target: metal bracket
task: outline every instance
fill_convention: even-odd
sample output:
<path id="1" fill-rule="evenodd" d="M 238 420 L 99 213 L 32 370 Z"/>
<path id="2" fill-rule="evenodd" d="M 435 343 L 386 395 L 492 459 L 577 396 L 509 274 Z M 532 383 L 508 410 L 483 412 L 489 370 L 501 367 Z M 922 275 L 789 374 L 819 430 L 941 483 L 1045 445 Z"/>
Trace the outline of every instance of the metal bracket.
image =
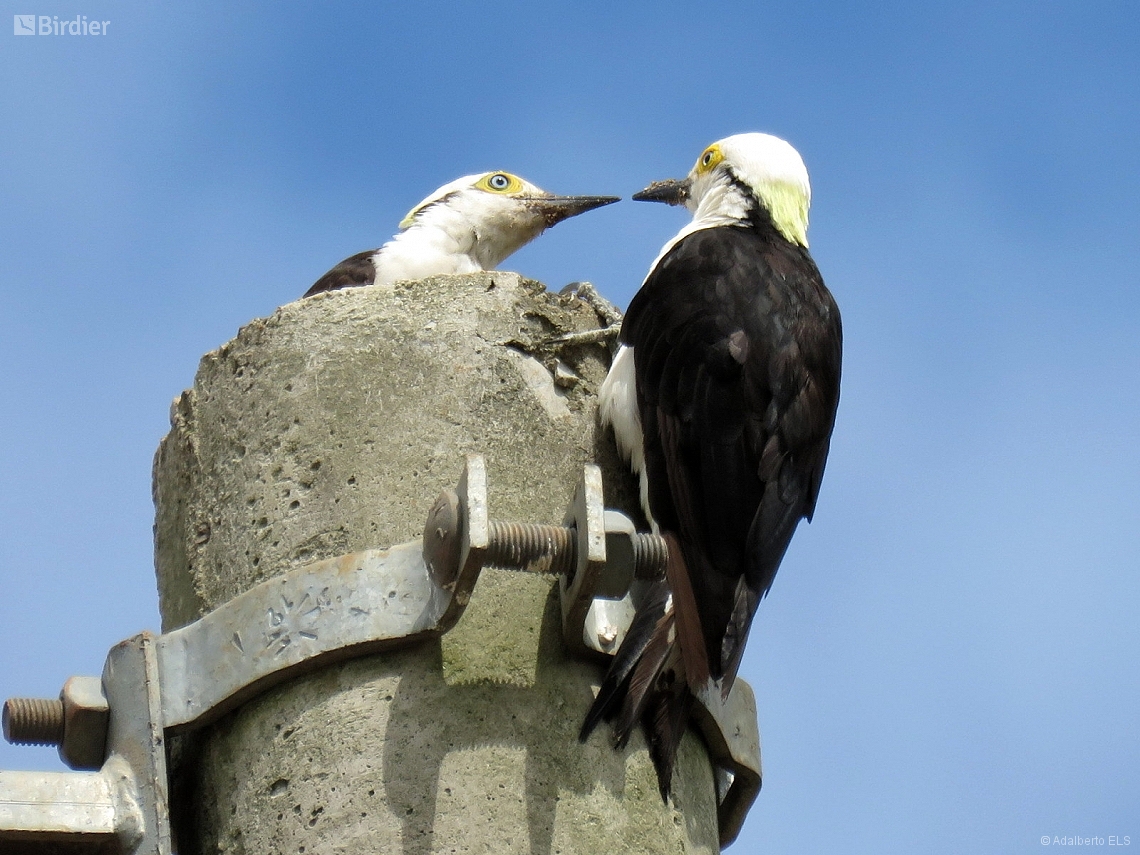
<path id="1" fill-rule="evenodd" d="M 98 760 L 100 771 L 63 773 L 0 772 L 0 841 L 42 844 L 47 848 L 59 843 L 89 845 L 92 851 L 171 855 L 171 842 L 165 745 L 159 694 L 159 671 L 153 634 L 143 633 L 116 645 L 108 654 L 98 699 L 86 697 L 92 717 L 98 717 L 100 707 L 108 713 L 102 733 L 70 717 L 62 723 L 62 729 L 79 727 L 79 731 L 64 732 L 60 756 L 76 769 L 92 759 L 85 748 L 65 755 L 63 747 L 86 739 L 106 746 L 106 755 Z M 5 705 L 4 732 L 9 741 L 17 741 L 22 722 L 12 717 L 10 703 Z M 63 695 L 68 694 L 77 677 L 67 683 Z M 90 692 L 90 682 L 81 691 Z"/>
<path id="2" fill-rule="evenodd" d="M 574 531 L 575 560 L 569 571 L 560 575 L 559 582 L 562 609 L 563 641 L 571 652 L 579 655 L 595 651 L 605 652 L 596 633 L 591 637 L 587 620 L 602 573 L 606 566 L 607 553 L 604 526 L 605 513 L 600 468 L 589 464 L 585 468 L 571 504 L 564 518 L 564 526 Z"/>
<path id="3" fill-rule="evenodd" d="M 113 842 L 122 853 L 171 855 L 165 735 L 200 728 L 268 688 L 329 663 L 403 646 L 450 629 L 461 617 L 484 565 L 559 573 L 563 611 L 563 638 L 573 652 L 597 657 L 615 651 L 634 613 L 631 586 L 660 574 L 666 552 L 652 536 L 637 533 L 625 515 L 604 509 L 600 469 L 587 465 L 562 527 L 503 523 L 488 519 L 486 469 L 481 455 L 470 455 L 455 490 L 442 494 L 429 513 L 422 540 L 349 554 L 307 565 L 257 585 L 189 625 L 159 636 L 143 632 L 110 650 L 102 678 L 73 678 L 66 683 L 59 702 L 12 700 L 4 706 L 4 732 L 9 741 L 59 745 L 61 758 L 74 770 L 100 770 L 68 773 L 0 772 L 0 840 L 91 843 L 95 852 Z M 695 721 L 707 741 L 717 773 L 721 845 L 733 841 L 760 787 L 760 757 L 754 697 L 739 678 L 726 702 L 702 700 Z"/>
<path id="4" fill-rule="evenodd" d="M 747 814 L 758 795 L 762 785 L 761 750 L 755 696 L 750 685 L 738 676 L 726 700 L 717 691 L 710 697 L 700 697 L 694 711 L 694 721 L 704 737 L 713 764 L 718 798 L 718 824 L 721 847 L 727 846 L 737 838 Z"/>

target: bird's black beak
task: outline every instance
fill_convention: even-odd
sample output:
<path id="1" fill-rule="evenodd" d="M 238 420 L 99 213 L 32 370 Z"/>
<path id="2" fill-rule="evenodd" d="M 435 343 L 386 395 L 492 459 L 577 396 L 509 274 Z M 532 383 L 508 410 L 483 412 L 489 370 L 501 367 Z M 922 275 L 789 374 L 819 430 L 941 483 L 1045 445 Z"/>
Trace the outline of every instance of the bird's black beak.
<path id="1" fill-rule="evenodd" d="M 533 196 L 528 201 L 529 206 L 543 217 L 548 228 L 566 219 L 615 202 L 620 201 L 620 197 L 612 196 Z"/>
<path id="2" fill-rule="evenodd" d="M 641 191 L 633 195 L 632 199 L 638 201 L 649 201 L 660 202 L 672 205 L 684 205 L 689 197 L 691 186 L 689 179 L 668 179 L 654 182 Z"/>

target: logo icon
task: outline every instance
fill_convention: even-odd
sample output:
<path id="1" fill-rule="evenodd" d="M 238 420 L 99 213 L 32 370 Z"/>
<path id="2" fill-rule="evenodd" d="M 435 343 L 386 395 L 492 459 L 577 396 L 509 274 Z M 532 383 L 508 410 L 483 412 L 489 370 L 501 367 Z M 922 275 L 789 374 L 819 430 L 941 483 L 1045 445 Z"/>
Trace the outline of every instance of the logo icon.
<path id="1" fill-rule="evenodd" d="M 36 15 L 20 15 L 18 14 L 14 16 L 14 35 L 36 35 Z"/>

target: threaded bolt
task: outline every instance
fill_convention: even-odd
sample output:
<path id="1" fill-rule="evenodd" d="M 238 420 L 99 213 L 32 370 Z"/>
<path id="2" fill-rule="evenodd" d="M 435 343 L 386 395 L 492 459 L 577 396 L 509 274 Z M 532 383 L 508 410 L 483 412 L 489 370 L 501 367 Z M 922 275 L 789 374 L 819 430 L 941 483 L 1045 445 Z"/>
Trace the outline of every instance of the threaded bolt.
<path id="1" fill-rule="evenodd" d="M 549 555 L 550 565 L 541 569 L 545 572 L 564 574 L 571 572 L 576 563 L 577 542 L 574 528 L 544 524 L 514 523 L 489 521 L 489 563 L 510 567 L 523 567 Z M 646 580 L 660 578 L 663 574 L 668 552 L 667 542 L 658 535 L 647 533 L 634 533 L 631 538 L 633 548 L 635 577 Z"/>
<path id="2" fill-rule="evenodd" d="M 577 562 L 577 534 L 574 528 L 556 525 L 509 522 L 490 520 L 488 524 L 486 564 L 507 568 L 528 569 L 560 575 L 572 575 Z M 433 579 L 441 586 L 453 584 L 458 575 L 462 539 L 460 535 L 465 524 L 463 511 L 455 490 L 442 491 L 429 512 L 423 535 L 423 557 Z M 662 578 L 668 551 L 666 543 L 660 536 L 648 533 L 631 533 L 635 578 L 647 580 Z"/>
<path id="3" fill-rule="evenodd" d="M 638 532 L 632 536 L 635 578 L 648 580 L 659 578 L 663 575 L 668 555 L 668 548 L 666 540 L 661 536 L 649 533 Z"/>
<path id="4" fill-rule="evenodd" d="M 568 573 L 576 562 L 576 543 L 573 529 L 567 527 L 541 524 L 513 523 L 490 521 L 488 542 L 489 552 L 488 563 L 516 567 L 523 567 L 545 557 L 550 557 L 550 566 L 541 568 L 546 572 L 557 574 Z"/>
<path id="5" fill-rule="evenodd" d="M 64 737 L 64 706 L 61 699 L 12 698 L 5 702 L 2 714 L 2 725 L 4 738 L 11 744 L 60 746 Z"/>

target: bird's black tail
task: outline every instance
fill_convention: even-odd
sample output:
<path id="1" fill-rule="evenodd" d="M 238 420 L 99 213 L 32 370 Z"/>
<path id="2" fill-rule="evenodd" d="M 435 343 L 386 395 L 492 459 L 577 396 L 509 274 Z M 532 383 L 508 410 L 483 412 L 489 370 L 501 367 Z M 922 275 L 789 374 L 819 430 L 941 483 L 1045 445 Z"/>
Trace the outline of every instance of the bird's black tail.
<path id="1" fill-rule="evenodd" d="M 614 721 L 612 741 L 616 750 L 624 748 L 638 720 L 643 724 L 649 749 L 657 774 L 662 800 L 668 800 L 677 751 L 692 710 L 693 697 L 685 680 L 683 660 L 676 641 L 675 620 L 670 589 L 666 581 L 659 581 L 649 589 L 604 679 L 598 695 L 586 716 L 579 735 L 580 741 L 585 741 L 601 720 Z"/>

